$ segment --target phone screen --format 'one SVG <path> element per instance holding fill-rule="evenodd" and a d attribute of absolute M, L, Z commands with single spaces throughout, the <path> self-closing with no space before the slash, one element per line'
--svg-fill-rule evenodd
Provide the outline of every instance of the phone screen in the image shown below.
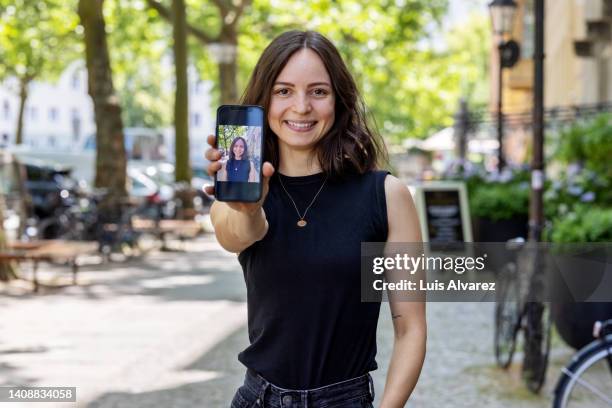
<path fill-rule="evenodd" d="M 261 172 L 264 137 L 263 131 L 264 127 L 264 109 L 259 106 L 235 105 L 221 105 L 217 111 L 216 138 L 216 146 L 222 155 L 220 161 L 222 165 L 221 169 L 217 172 L 215 182 L 215 194 L 217 199 L 221 201 L 257 202 L 261 197 L 262 189 L 262 177 Z"/>

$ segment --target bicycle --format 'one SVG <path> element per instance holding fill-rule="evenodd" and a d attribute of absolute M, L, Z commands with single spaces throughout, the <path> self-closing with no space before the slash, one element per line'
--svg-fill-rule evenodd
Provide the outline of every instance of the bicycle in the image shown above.
<path fill-rule="evenodd" d="M 507 263 L 502 269 L 499 275 L 495 312 L 494 350 L 497 364 L 502 368 L 507 369 L 512 362 L 517 346 L 518 334 L 522 330 L 524 339 L 523 346 L 524 356 L 521 370 L 523 379 L 528 389 L 536 394 L 544 384 L 550 348 L 550 341 L 552 330 L 552 320 L 549 306 L 539 300 L 542 296 L 544 285 L 544 275 L 541 263 L 541 255 L 537 249 L 525 245 L 524 239 L 509 240 L 506 247 L 515 254 L 515 260 Z"/>
<path fill-rule="evenodd" d="M 562 374 L 555 387 L 554 408 L 593 407 L 612 407 L 612 319 L 601 322 L 596 322 L 593 331 L 594 341 L 581 349 L 562 370 Z"/>
<path fill-rule="evenodd" d="M 108 194 L 105 189 L 98 189 L 90 194 L 77 197 L 56 210 L 53 216 L 38 221 L 35 226 L 36 237 L 40 239 L 49 238 L 84 241 L 97 241 L 99 252 L 109 260 L 112 253 L 121 253 L 127 257 L 135 253 L 143 253 L 141 242 L 143 233 L 134 228 L 133 222 L 135 218 L 145 218 L 157 222 L 161 216 L 159 206 L 153 197 L 149 197 L 139 204 L 124 199 L 112 208 L 104 208 L 101 204 Z"/>

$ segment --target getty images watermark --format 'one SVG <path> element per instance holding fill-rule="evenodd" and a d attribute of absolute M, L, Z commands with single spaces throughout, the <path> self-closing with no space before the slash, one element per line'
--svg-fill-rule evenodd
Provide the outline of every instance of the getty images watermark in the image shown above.
<path fill-rule="evenodd" d="M 462 275 L 468 271 L 476 271 L 481 272 L 485 270 L 486 253 L 481 256 L 427 256 L 423 253 L 419 256 L 412 256 L 405 253 L 386 256 L 374 257 L 372 261 L 372 272 L 382 278 L 373 281 L 373 288 L 378 291 L 387 290 L 431 291 L 458 290 L 465 290 L 478 291 L 482 290 L 495 291 L 496 281 L 484 282 L 470 282 L 459 279 L 451 279 L 446 282 L 437 279 L 430 281 L 423 279 L 401 279 L 397 281 L 386 282 L 382 277 L 385 273 L 401 271 L 413 276 L 420 271 L 442 271 Z"/>
<path fill-rule="evenodd" d="M 590 243 L 555 245 L 548 243 L 458 243 L 449 244 L 429 243 L 391 243 L 369 242 L 361 244 L 361 300 L 366 302 L 389 301 L 441 301 L 445 302 L 462 301 L 500 301 L 500 294 L 507 293 L 506 289 L 511 289 L 511 293 L 520 293 L 520 298 L 527 301 L 554 302 L 612 302 L 612 243 Z"/>

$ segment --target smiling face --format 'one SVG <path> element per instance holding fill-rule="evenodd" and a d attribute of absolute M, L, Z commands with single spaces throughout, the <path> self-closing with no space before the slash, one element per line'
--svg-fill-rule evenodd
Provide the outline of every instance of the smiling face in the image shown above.
<path fill-rule="evenodd" d="M 232 151 L 234 155 L 234 159 L 239 160 L 241 160 L 244 153 L 245 148 L 244 143 L 242 139 L 238 139 L 234 142 L 233 146 Z"/>
<path fill-rule="evenodd" d="M 330 78 L 323 62 L 316 52 L 307 48 L 303 48 L 292 56 L 276 79 L 272 91 L 268 113 L 268 120 L 271 130 L 277 135 L 281 151 L 287 149 L 312 150 L 317 141 L 321 139 L 330 129 L 334 123 L 335 111 L 334 113 L 335 97 Z"/>

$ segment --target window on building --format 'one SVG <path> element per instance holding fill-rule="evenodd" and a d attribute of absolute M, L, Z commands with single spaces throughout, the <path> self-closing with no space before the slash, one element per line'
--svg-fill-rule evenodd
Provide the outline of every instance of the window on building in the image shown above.
<path fill-rule="evenodd" d="M 51 147 L 55 147 L 56 143 L 56 139 L 55 136 L 51 135 L 48 139 L 48 146 Z"/>
<path fill-rule="evenodd" d="M 79 116 L 73 114 L 72 120 L 71 122 L 73 138 L 73 141 L 77 143 L 80 138 L 81 126 L 81 121 Z"/>
<path fill-rule="evenodd" d="M 36 121 L 38 116 L 38 109 L 35 107 L 30 107 L 30 118 L 32 121 Z"/>
<path fill-rule="evenodd" d="M 521 58 L 526 59 L 532 59 L 534 55 L 534 29 L 535 25 L 534 12 L 534 5 L 533 0 L 525 0 L 523 7 L 523 25 L 521 45 Z"/>
<path fill-rule="evenodd" d="M 75 70 L 72 75 L 71 80 L 71 85 L 73 89 L 78 90 L 80 86 L 80 83 L 79 70 Z"/>
<path fill-rule="evenodd" d="M 51 107 L 49 110 L 49 120 L 52 122 L 56 122 L 58 119 L 58 109 L 54 107 Z"/>
<path fill-rule="evenodd" d="M 8 145 L 10 139 L 8 134 L 3 132 L 0 144 L 2 144 L 4 146 Z"/>
<path fill-rule="evenodd" d="M 10 104 L 8 100 L 4 100 L 3 103 L 3 109 L 2 107 L 3 113 L 3 118 L 6 119 L 10 119 Z"/>
<path fill-rule="evenodd" d="M 199 113 L 194 113 L 192 116 L 192 126 L 196 127 L 200 127 L 201 119 L 201 117 Z"/>

